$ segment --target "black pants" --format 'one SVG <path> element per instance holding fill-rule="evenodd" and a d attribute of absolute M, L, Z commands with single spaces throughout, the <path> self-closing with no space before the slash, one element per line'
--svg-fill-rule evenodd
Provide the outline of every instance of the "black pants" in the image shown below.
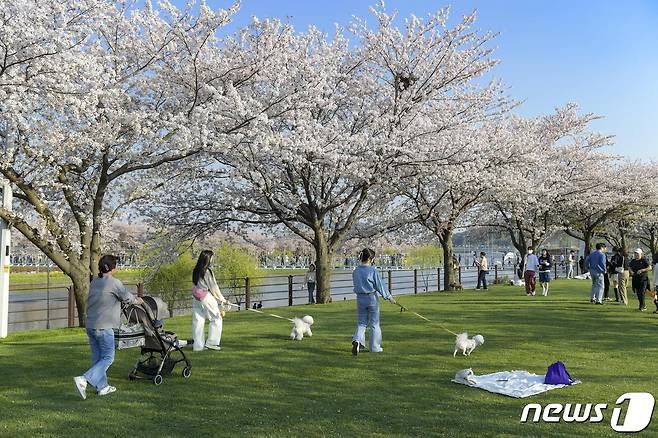
<path fill-rule="evenodd" d="M 645 291 L 647 290 L 648 278 L 646 277 L 640 277 L 634 276 L 632 279 L 632 287 L 638 298 L 639 304 L 639 309 L 645 308 Z"/>
<path fill-rule="evenodd" d="M 480 270 L 478 274 L 477 289 L 480 289 L 481 284 L 485 290 L 486 288 L 487 290 L 487 283 L 486 276 L 488 272 L 489 271 Z"/>
<path fill-rule="evenodd" d="M 609 299 L 610 279 L 608 273 L 604 273 L 604 296 L 603 294 L 604 299 Z"/>

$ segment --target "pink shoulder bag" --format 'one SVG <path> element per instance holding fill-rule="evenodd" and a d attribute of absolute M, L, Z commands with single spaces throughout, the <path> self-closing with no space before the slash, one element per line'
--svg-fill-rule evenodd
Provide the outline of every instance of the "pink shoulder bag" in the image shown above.
<path fill-rule="evenodd" d="M 208 290 L 197 286 L 195 284 L 192 289 L 192 294 L 195 299 L 199 301 L 201 301 L 207 296 L 208 292 Z"/>

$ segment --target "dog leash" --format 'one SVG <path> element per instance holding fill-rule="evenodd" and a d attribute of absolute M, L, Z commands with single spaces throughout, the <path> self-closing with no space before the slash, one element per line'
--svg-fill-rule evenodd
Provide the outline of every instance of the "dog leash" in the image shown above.
<path fill-rule="evenodd" d="M 434 324 L 446 331 L 456 336 L 458 335 L 458 334 L 450 330 L 439 323 L 431 320 L 420 314 L 416 312 L 410 310 L 400 303 L 396 301 L 396 304 L 401 308 L 401 312 L 403 311 L 407 311 L 426 321 Z"/>
<path fill-rule="evenodd" d="M 283 317 L 275 314 L 269 313 L 268 313 L 247 307 L 246 306 L 246 310 L 265 315 L 274 317 L 280 319 L 287 320 L 294 323 L 293 319 Z M 225 303 L 236 308 L 240 309 L 240 306 L 229 302 L 228 301 Z"/>

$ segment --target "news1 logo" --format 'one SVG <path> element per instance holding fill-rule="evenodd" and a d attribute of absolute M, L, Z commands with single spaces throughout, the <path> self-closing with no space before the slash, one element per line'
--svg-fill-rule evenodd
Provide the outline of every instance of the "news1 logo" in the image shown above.
<path fill-rule="evenodd" d="M 558 423 L 562 421 L 566 423 L 582 423 L 586 422 L 599 423 L 604 421 L 608 404 L 604 403 L 594 404 L 590 403 L 584 404 L 562 404 L 554 403 L 543 406 L 533 403 L 525 406 L 522 412 L 520 422 L 525 423 L 529 421 L 536 423 L 540 422 L 553 423 Z M 655 404 L 654 396 L 648 393 L 625 393 L 617 399 L 610 421 L 611 428 L 617 432 L 641 432 L 650 424 Z M 628 401 L 625 411 L 623 406 Z"/>

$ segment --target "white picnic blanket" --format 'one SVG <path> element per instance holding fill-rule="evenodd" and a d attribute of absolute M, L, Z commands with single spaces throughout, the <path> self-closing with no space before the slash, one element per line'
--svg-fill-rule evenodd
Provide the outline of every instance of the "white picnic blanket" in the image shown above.
<path fill-rule="evenodd" d="M 570 385 L 551 385 L 543 383 L 545 376 L 533 374 L 526 371 L 512 370 L 483 375 L 473 375 L 472 377 L 476 381 L 475 385 L 463 380 L 457 380 L 453 379 L 452 382 L 483 389 L 493 393 L 497 393 L 516 398 L 523 398 L 539 394 L 548 391 L 564 387 Z M 579 381 L 575 381 L 573 384 L 582 383 Z"/>

